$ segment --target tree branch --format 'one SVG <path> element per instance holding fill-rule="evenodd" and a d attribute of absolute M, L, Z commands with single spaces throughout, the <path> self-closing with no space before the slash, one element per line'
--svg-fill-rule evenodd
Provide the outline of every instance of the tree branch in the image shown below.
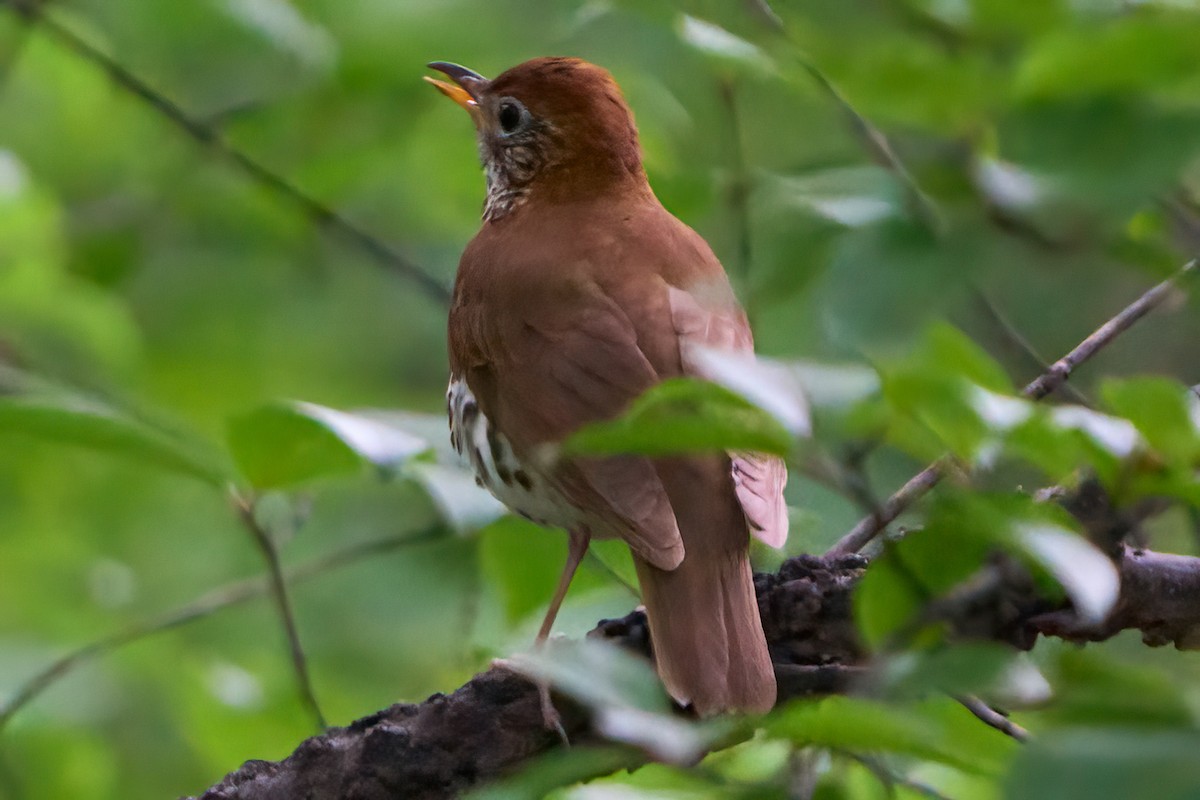
<path fill-rule="evenodd" d="M 417 705 L 398 705 L 306 741 L 282 762 L 249 761 L 203 795 L 202 800 L 262 800 L 266 798 L 305 797 L 316 800 L 346 797 L 434 800 L 455 797 L 477 785 L 514 771 L 533 757 L 559 746 L 557 735 L 544 727 L 536 689 L 529 682 L 502 668 L 480 674 L 450 696 L 436 695 Z M 1027 575 L 1001 573 L 1001 580 L 984 582 L 993 602 L 984 604 L 976 591 L 956 629 L 972 636 L 986 636 L 1027 650 L 1039 634 L 1078 640 L 1103 640 L 1124 629 L 1140 629 L 1147 644 L 1200 648 L 1200 559 L 1124 548 L 1117 554 L 1122 595 L 1111 617 L 1099 626 L 1082 626 L 1063 603 L 1036 596 Z M 756 575 L 759 603 L 780 686 L 780 699 L 850 691 L 868 669 L 866 651 L 857 638 L 850 597 L 867 564 L 864 558 L 853 554 L 826 557 L 802 556 L 786 561 L 778 573 Z M 621 619 L 602 621 L 590 634 L 646 654 L 650 648 L 644 613 L 636 611 Z M 581 708 L 559 699 L 564 727 L 573 741 L 590 741 L 588 720 Z M 988 724 L 997 724 L 990 712 Z"/>
<path fill-rule="evenodd" d="M 1172 276 L 1150 289 L 1102 325 L 1068 353 L 1057 361 L 1022 390 L 1022 396 L 1035 401 L 1043 399 L 1066 381 L 1076 369 L 1099 352 L 1168 298 L 1182 280 L 1195 272 L 1198 260 L 1194 259 L 1186 263 Z M 911 479 L 886 501 L 879 511 L 862 519 L 827 552 L 831 554 L 842 554 L 859 551 L 901 514 L 938 484 L 952 460 L 949 456 L 942 456 Z"/>

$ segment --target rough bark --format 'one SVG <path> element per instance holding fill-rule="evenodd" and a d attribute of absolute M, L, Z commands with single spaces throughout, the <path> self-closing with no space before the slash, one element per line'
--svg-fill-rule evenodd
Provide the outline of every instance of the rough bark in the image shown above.
<path fill-rule="evenodd" d="M 287 797 L 314 800 L 430 800 L 454 797 L 481 783 L 513 771 L 534 756 L 560 746 L 558 736 L 544 727 L 536 690 L 520 676 L 495 667 L 479 675 L 450 695 L 435 695 L 420 704 L 400 704 L 303 742 L 292 755 L 280 762 L 250 761 L 202 795 L 203 800 L 282 800 Z M 1182 649 L 1200 647 L 1200 558 L 1170 555 L 1119 545 L 1113 549 L 1123 582 L 1120 599 L 1109 618 L 1097 626 L 1082 626 L 1069 608 L 1038 597 L 1029 578 L 1013 565 L 1002 561 L 986 566 L 977 580 L 931 606 L 930 613 L 952 621 L 961 636 L 1001 640 L 1020 648 L 1030 648 L 1039 634 L 1081 641 L 1101 640 L 1127 629 L 1139 629 L 1148 645 L 1174 644 Z M 857 554 L 822 557 L 802 556 L 787 561 L 777 573 L 755 576 L 760 608 L 780 684 L 780 698 L 846 692 L 866 667 L 866 656 L 852 621 L 851 594 L 867 563 Z M 590 633 L 644 653 L 651 650 L 643 614 L 636 611 L 621 619 L 603 621 Z M 571 740 L 589 736 L 587 713 L 567 702 L 557 702 Z"/>

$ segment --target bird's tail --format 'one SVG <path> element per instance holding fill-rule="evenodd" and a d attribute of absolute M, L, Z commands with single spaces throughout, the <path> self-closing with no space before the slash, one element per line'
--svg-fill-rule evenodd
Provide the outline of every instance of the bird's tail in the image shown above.
<path fill-rule="evenodd" d="M 684 542 L 685 556 L 678 568 L 666 572 L 634 556 L 648 619 L 658 672 L 669 693 L 682 704 L 691 704 L 699 715 L 706 716 L 729 711 L 765 712 L 775 704 L 776 682 L 760 618 L 748 555 L 749 535 L 745 520 L 731 490 L 703 493 L 700 488 L 714 483 L 688 479 L 686 492 L 674 476 L 664 475 Z"/>

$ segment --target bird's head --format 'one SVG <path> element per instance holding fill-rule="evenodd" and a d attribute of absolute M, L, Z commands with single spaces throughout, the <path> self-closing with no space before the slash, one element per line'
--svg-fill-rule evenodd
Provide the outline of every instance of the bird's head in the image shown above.
<path fill-rule="evenodd" d="M 470 113 L 477 130 L 480 154 L 486 172 L 488 191 L 484 219 L 501 219 L 533 195 L 551 199 L 592 196 L 611 188 L 644 182 L 637 134 L 631 113 L 615 81 L 606 70 L 576 58 L 541 58 L 521 63 L 491 81 L 463 66 L 437 61 L 428 66 L 447 75 L 454 83 L 425 77 L 432 84 Z"/>

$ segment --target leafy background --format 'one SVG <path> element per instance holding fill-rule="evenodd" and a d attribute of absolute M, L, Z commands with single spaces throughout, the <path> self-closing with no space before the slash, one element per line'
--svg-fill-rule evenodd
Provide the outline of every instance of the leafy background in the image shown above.
<path fill-rule="evenodd" d="M 437 295 L 476 226 L 483 186 L 467 119 L 419 80 L 428 60 L 457 60 L 490 75 L 536 54 L 576 54 L 609 67 L 636 111 L 651 180 L 665 205 L 707 237 L 732 273 L 766 355 L 839 365 L 819 378 L 815 443 L 792 444 L 793 552 L 822 552 L 862 514 L 844 481 L 807 467 L 820 462 L 885 496 L 927 460 L 948 449 L 971 461 L 999 446 L 1008 456 L 984 486 L 1002 497 L 958 491 L 907 523 L 947 532 L 983 528 L 949 550 L 972 555 L 1029 512 L 1012 490 L 1067 479 L 1085 467 L 1124 487 L 1126 500 L 1159 491 L 1181 502 L 1151 526 L 1156 548 L 1194 552 L 1196 415 L 1188 405 L 1200 316 L 1190 300 L 1134 329 L 1092 361 L 1077 381 L 1111 433 L 1127 417 L 1164 471 L 1044 417 L 1013 433 L 971 404 L 967 384 L 1007 396 L 1040 370 L 1014 333 L 1052 359 L 1188 257 L 1200 230 L 1200 9 L 1190 1 L 912 0 L 754 3 L 222 0 L 195 2 L 56 0 L 38 5 L 7 0 L 0 13 L 0 700 L 12 704 L 28 681 L 67 652 L 141 626 L 155 631 L 72 661 L 62 678 L 7 718 L 0 739 L 0 795 L 34 798 L 171 797 L 198 791 L 247 758 L 281 758 L 313 730 L 275 608 L 264 593 L 206 614 L 265 570 L 258 532 L 290 569 L 362 544 L 347 563 L 320 565 L 288 587 L 315 694 L 328 721 L 340 725 L 388 704 L 454 688 L 496 656 L 528 644 L 566 549 L 562 538 L 501 517 L 441 457 L 445 310 Z M 1044 642 L 1021 668 L 1040 669 L 1055 702 L 1018 716 L 1039 738 L 1022 750 L 935 695 L 803 703 L 779 712 L 764 737 L 713 759 L 703 772 L 657 767 L 571 792 L 581 797 L 783 796 L 814 775 L 820 797 L 888 797 L 881 770 L 899 778 L 895 797 L 1186 797 L 1200 791 L 1194 759 L 1200 671 L 1193 655 L 1146 650 L 1134 636 L 1081 650 Z M 558 628 L 573 635 L 632 606 L 619 550 L 608 549 L 579 576 Z M 878 611 L 906 607 L 882 560 L 862 617 L 868 639 L 882 643 L 901 621 Z M 974 689 L 1019 662 L 991 652 L 958 669 L 930 669 L 927 689 L 954 678 Z M 952 584 L 974 560 L 911 543 L 933 585 Z M 178 105 L 191 132 L 109 74 L 116 68 Z M 159 631 L 164 615 L 200 599 L 195 620 Z M 355 239 L 325 209 L 372 237 Z M 337 418 L 327 409 L 388 411 Z M 1149 373 L 1160 382 L 1111 380 Z M 434 279 L 414 281 L 408 263 Z"/>

